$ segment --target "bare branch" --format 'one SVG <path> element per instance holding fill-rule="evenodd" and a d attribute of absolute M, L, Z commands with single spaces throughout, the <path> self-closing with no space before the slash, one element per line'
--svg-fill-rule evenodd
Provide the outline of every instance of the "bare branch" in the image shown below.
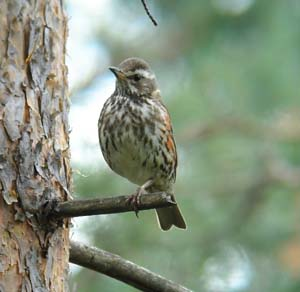
<path fill-rule="evenodd" d="M 58 218 L 85 216 L 118 213 L 126 212 L 135 211 L 134 206 L 128 203 L 129 196 L 117 196 L 119 197 L 100 198 L 94 199 L 78 200 L 62 202 L 58 202 L 51 212 L 50 217 Z M 144 210 L 158 208 L 168 207 L 176 204 L 172 199 L 171 195 L 163 192 L 155 193 L 142 195 L 140 198 L 140 203 L 137 210 Z"/>
<path fill-rule="evenodd" d="M 248 137 L 255 138 L 261 138 L 265 140 L 284 141 L 284 142 L 293 141 L 299 141 L 300 139 L 299 112 L 293 113 L 287 112 L 278 117 L 275 117 L 270 123 L 258 123 L 255 121 L 248 118 L 237 116 L 228 116 L 220 117 L 209 123 L 198 123 L 194 125 L 190 125 L 178 136 L 178 140 L 185 142 L 200 139 L 202 140 L 220 135 L 225 133 L 232 132 Z"/>
<path fill-rule="evenodd" d="M 166 291 L 171 292 L 187 292 L 192 291 L 161 276 L 152 272 L 129 261 L 124 259 L 119 256 L 97 248 L 84 245 L 77 242 L 71 241 L 70 246 L 70 262 L 87 268 L 98 272 L 128 284 L 143 291 L 152 292 Z"/>
<path fill-rule="evenodd" d="M 150 12 L 146 2 L 146 0 L 141 0 L 141 1 L 146 12 L 148 16 L 154 25 L 156 26 L 158 25 L 156 21 Z"/>

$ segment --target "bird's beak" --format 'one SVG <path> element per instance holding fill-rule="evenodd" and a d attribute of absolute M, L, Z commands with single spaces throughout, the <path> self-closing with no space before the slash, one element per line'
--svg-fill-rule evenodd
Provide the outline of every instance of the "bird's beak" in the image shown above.
<path fill-rule="evenodd" d="M 126 76 L 123 71 L 116 67 L 109 67 L 109 68 L 119 81 L 120 80 L 125 80 L 126 78 Z"/>

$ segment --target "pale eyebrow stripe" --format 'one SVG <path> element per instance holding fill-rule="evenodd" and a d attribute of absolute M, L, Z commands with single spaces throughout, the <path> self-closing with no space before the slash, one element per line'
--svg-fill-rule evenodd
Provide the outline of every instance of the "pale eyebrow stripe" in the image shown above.
<path fill-rule="evenodd" d="M 139 74 L 143 76 L 145 78 L 150 79 L 154 79 L 155 77 L 156 76 L 152 73 L 143 69 L 137 69 L 137 70 L 129 72 L 128 76 L 133 76 L 131 75 Z"/>

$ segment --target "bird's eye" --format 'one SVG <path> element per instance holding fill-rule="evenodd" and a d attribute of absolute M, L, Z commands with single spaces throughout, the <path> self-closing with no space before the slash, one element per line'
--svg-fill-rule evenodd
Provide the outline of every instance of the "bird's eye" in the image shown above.
<path fill-rule="evenodd" d="M 137 82 L 141 80 L 142 78 L 142 76 L 138 74 L 135 74 L 131 76 L 131 80 L 132 79 Z"/>

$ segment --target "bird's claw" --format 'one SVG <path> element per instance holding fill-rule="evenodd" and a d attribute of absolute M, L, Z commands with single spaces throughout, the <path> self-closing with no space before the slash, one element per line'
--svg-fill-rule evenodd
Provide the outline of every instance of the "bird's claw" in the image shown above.
<path fill-rule="evenodd" d="M 127 203 L 132 206 L 134 211 L 137 218 L 139 218 L 138 213 L 139 213 L 139 209 L 138 208 L 141 202 L 141 200 L 140 198 L 144 190 L 141 188 L 139 188 L 135 194 L 130 195 L 126 202 Z"/>
<path fill-rule="evenodd" d="M 138 211 L 139 213 L 138 207 L 139 203 L 138 194 L 133 194 L 131 195 L 130 195 L 128 199 L 127 198 L 126 203 L 132 206 L 136 215 L 137 218 L 139 218 L 138 215 Z"/>

